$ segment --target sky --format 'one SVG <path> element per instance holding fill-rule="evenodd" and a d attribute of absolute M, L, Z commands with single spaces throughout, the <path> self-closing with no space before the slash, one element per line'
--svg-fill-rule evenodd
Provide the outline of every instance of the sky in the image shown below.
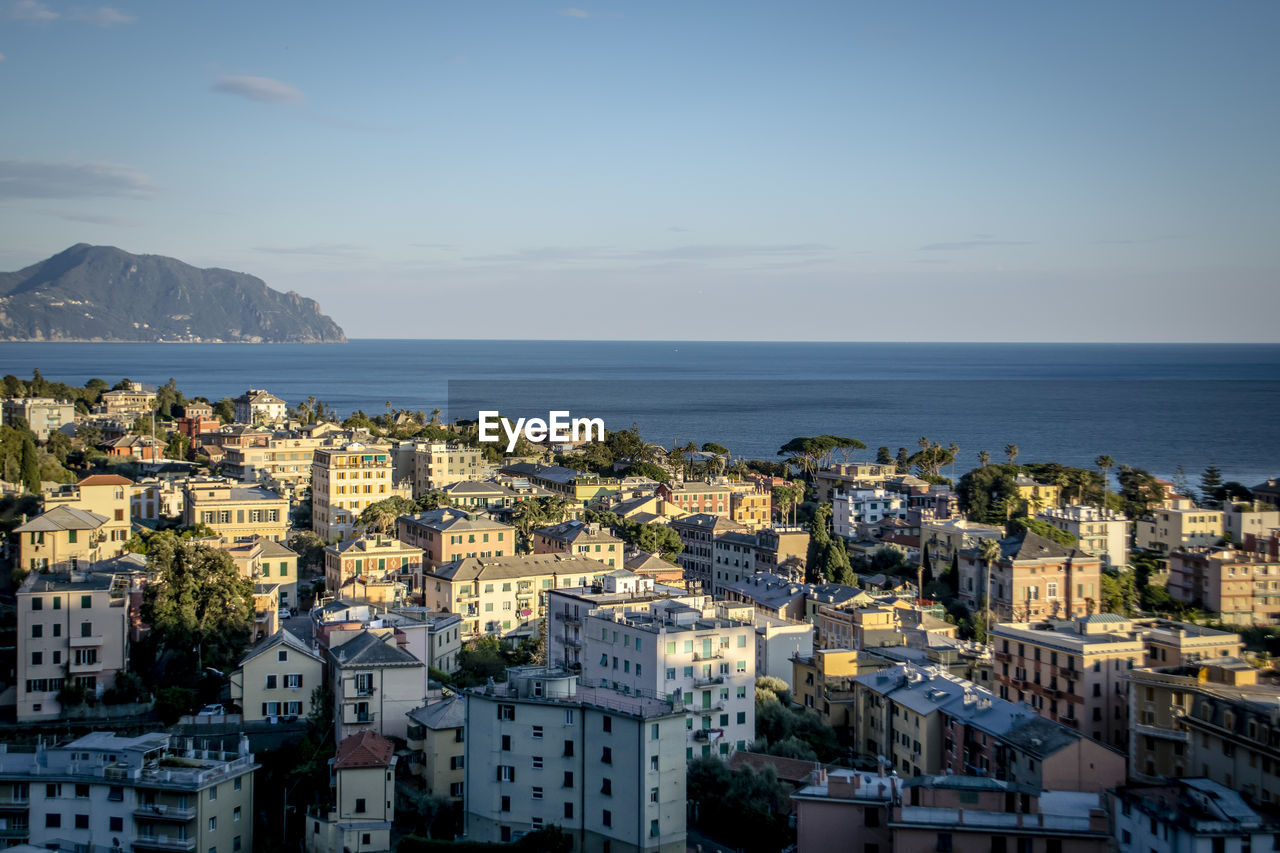
<path fill-rule="evenodd" d="M 975 3 L 659 0 L 566 6 L 551 2 L 126 2 L 109 6 L 42 0 L 0 0 L 0 269 L 17 270 L 82 241 L 246 272 L 316 299 L 351 337 L 725 340 L 1280 341 L 1280 50 L 1280 3 L 1158 0 Z"/>

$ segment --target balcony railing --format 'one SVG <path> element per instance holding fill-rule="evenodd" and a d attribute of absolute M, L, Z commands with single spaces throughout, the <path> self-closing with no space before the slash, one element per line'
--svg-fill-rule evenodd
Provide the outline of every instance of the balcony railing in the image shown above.
<path fill-rule="evenodd" d="M 134 811 L 134 816 L 139 819 L 146 820 L 160 820 L 184 822 L 194 819 L 197 813 L 195 807 L 186 807 L 180 808 L 174 805 L 162 804 L 141 804 Z"/>
<path fill-rule="evenodd" d="M 72 648 L 77 648 L 98 647 L 103 645 L 104 641 L 103 636 L 100 635 L 96 636 L 74 636 L 69 638 L 69 646 Z"/>
<path fill-rule="evenodd" d="M 717 650 L 709 653 L 702 652 L 698 652 L 693 655 L 693 661 L 703 661 L 720 660 L 724 659 L 724 652 L 721 650 Z"/>
<path fill-rule="evenodd" d="M 569 625 L 581 626 L 582 620 L 580 616 L 562 612 L 555 613 L 555 618 Z"/>
<path fill-rule="evenodd" d="M 104 667 L 100 659 L 95 661 L 86 663 L 73 663 L 68 664 L 68 670 L 69 674 L 75 674 L 94 673 L 101 672 Z"/>
<path fill-rule="evenodd" d="M 718 674 L 718 676 L 694 678 L 694 687 L 705 687 L 724 683 L 724 676 Z"/>
<path fill-rule="evenodd" d="M 134 850 L 195 851 L 197 839 L 166 835 L 141 835 L 134 838 L 133 844 Z"/>

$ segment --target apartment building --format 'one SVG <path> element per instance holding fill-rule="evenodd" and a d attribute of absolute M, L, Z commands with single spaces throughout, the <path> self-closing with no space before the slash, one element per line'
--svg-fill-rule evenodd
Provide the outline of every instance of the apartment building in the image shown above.
<path fill-rule="evenodd" d="M 1248 536 L 1265 537 L 1273 531 L 1280 530 L 1280 509 L 1264 504 L 1228 504 L 1223 507 L 1224 536 L 1228 536 L 1232 543 L 1244 543 Z"/>
<path fill-rule="evenodd" d="M 315 449 L 313 456 L 311 481 L 312 491 L 312 528 L 323 540 L 336 541 L 349 537 L 361 512 L 373 504 L 390 497 L 410 497 L 411 489 L 408 484 L 400 485 L 393 482 L 393 468 L 389 448 L 353 442 L 340 448 L 330 447 Z"/>
<path fill-rule="evenodd" d="M 338 742 L 332 765 L 333 784 L 330 803 L 309 807 L 307 815 L 306 850 L 310 853 L 344 853 L 349 850 L 364 853 L 389 853 L 392 849 L 391 830 L 395 812 L 395 772 L 397 761 L 393 743 L 372 731 L 361 731 Z"/>
<path fill-rule="evenodd" d="M 573 519 L 558 524 L 537 529 L 532 532 L 533 553 L 538 554 L 548 554 L 559 553 L 598 560 L 611 568 L 622 568 L 624 547 L 622 540 L 613 535 L 610 531 L 599 526 Z"/>
<path fill-rule="evenodd" d="M 181 518 L 183 510 L 185 497 L 184 486 L 181 482 L 169 479 L 149 478 L 134 483 L 129 487 L 130 503 L 130 514 L 132 519 L 142 521 L 157 521 L 163 518 Z"/>
<path fill-rule="evenodd" d="M 516 631 L 529 630 L 529 623 L 542 617 L 545 591 L 563 587 L 584 587 L 597 581 L 610 570 L 597 560 L 558 554 L 536 554 L 487 558 L 469 557 L 426 570 L 424 574 L 424 604 L 433 611 L 459 614 L 463 619 L 462 633 L 464 640 L 484 634 L 508 635 Z"/>
<path fill-rule="evenodd" d="M 772 491 L 752 483 L 730 483 L 730 510 L 729 517 L 734 521 L 753 531 L 770 525 L 772 518 Z"/>
<path fill-rule="evenodd" d="M 554 824 L 572 838 L 574 851 L 626 850 L 641 853 L 684 853 L 686 846 L 685 754 L 680 748 L 687 719 L 679 706 L 654 696 L 626 695 L 603 688 L 586 686 L 586 680 L 560 670 L 533 666 L 510 669 L 506 683 L 467 690 L 466 717 L 466 834 L 474 841 L 507 842 Z"/>
<path fill-rule="evenodd" d="M 86 570 L 93 565 L 118 553 L 119 548 L 112 549 L 107 539 L 107 518 L 92 512 L 68 507 L 56 507 L 14 528 L 13 534 L 17 539 L 19 553 L 17 566 L 26 571 L 33 572 L 51 570 Z"/>
<path fill-rule="evenodd" d="M 770 614 L 789 621 L 816 624 L 817 612 L 820 607 L 850 607 L 871 604 L 871 597 L 857 588 L 832 584 L 813 585 L 795 581 L 785 577 L 757 571 L 755 575 L 736 583 L 730 582 L 723 585 L 724 601 L 751 604 L 757 611 Z"/>
<path fill-rule="evenodd" d="M 792 688 L 794 702 L 821 715 L 822 719 L 840 734 L 848 733 L 853 725 L 854 677 L 894 666 L 893 662 L 867 652 L 844 649 L 816 649 L 809 654 L 797 654 L 792 660 L 792 677 L 788 681 Z"/>
<path fill-rule="evenodd" d="M 515 528 L 479 514 L 475 515 L 462 510 L 445 507 L 414 515 L 400 516 L 397 520 L 397 535 L 400 540 L 423 551 L 423 565 L 430 570 L 464 558 L 494 558 L 514 555 L 516 547 Z"/>
<path fill-rule="evenodd" d="M 488 468 L 481 449 L 452 442 L 435 441 L 414 443 L 412 453 L 412 481 L 414 498 L 430 492 L 442 490 L 455 483 L 483 480 L 487 475 Z"/>
<path fill-rule="evenodd" d="M 176 430 L 191 439 L 194 446 L 198 437 L 205 433 L 218 431 L 222 426 L 221 420 L 213 415 L 211 404 L 189 402 L 176 410 Z"/>
<path fill-rule="evenodd" d="M 425 664 L 398 645 L 394 630 L 365 630 L 331 635 L 328 653 L 330 673 L 329 682 L 333 689 L 335 733 L 338 742 L 362 731 L 373 731 L 384 737 L 406 738 L 408 724 L 407 713 L 423 703 L 426 683 Z"/>
<path fill-rule="evenodd" d="M 730 583 L 740 583 L 756 574 L 757 535 L 753 533 L 742 533 L 731 531 L 712 538 L 712 559 L 713 569 L 710 589 L 714 598 L 722 598 L 725 586 Z"/>
<path fill-rule="evenodd" d="M 353 601 L 358 601 L 352 581 L 359 578 L 365 581 L 393 581 L 403 584 L 407 594 L 417 600 L 421 599 L 422 585 L 423 551 L 398 539 L 376 534 L 367 534 L 327 546 L 324 550 L 325 586 L 327 594 Z"/>
<path fill-rule="evenodd" d="M 274 634 L 250 649 L 229 677 L 231 701 L 240 706 L 243 722 L 259 722 L 276 718 L 303 718 L 312 713 L 312 691 L 322 684 L 325 667 L 324 658 L 303 641 L 287 630 L 277 630 Z"/>
<path fill-rule="evenodd" d="M 94 732 L 59 746 L 38 745 L 35 749 L 0 745 L 0 805 L 5 823 L 0 833 L 7 845 L 26 843 L 37 849 L 100 851 L 252 851 L 254 810 L 253 803 L 254 773 L 258 767 L 243 735 L 234 750 L 196 749 L 191 739 L 156 732 L 130 737 L 107 732 Z"/>
<path fill-rule="evenodd" d="M 718 604 L 704 610 L 673 600 L 651 602 L 642 610 L 596 610 L 582 615 L 581 654 L 583 683 L 620 690 L 625 694 L 668 697 L 680 696 L 687 715 L 684 739 L 687 759 L 699 754 L 727 756 L 736 749 L 745 749 L 755 738 L 755 712 L 754 697 L 756 638 L 751 608 Z"/>
<path fill-rule="evenodd" d="M 416 606 L 380 611 L 376 614 L 376 622 L 382 626 L 394 628 L 398 643 L 407 651 L 430 667 L 445 673 L 456 673 L 459 668 L 459 653 L 462 647 L 461 642 L 462 621 L 460 615 L 455 613 L 436 613 L 424 608 Z"/>
<path fill-rule="evenodd" d="M 450 506 L 473 511 L 513 507 L 522 501 L 538 497 L 551 497 L 551 493 L 524 483 L 515 482 L 503 483 L 492 481 L 459 481 L 446 486 L 441 489 Z"/>
<path fill-rule="evenodd" d="M 818 502 L 831 503 L 837 492 L 854 490 L 861 488 L 874 488 L 896 473 L 896 464 L 862 463 L 834 464 L 815 473 L 815 485 Z"/>
<path fill-rule="evenodd" d="M 920 542 L 923 558 L 926 554 L 936 577 L 949 569 L 962 551 L 978 548 L 982 539 L 1002 539 L 1005 534 L 1002 527 L 973 522 L 962 518 L 922 519 L 920 523 Z"/>
<path fill-rule="evenodd" d="M 515 463 L 499 468 L 500 474 L 527 480 L 529 484 L 557 495 L 576 505 L 619 495 L 622 483 L 616 478 L 605 478 L 593 473 L 580 471 L 561 466 L 548 466 L 531 463 Z"/>
<path fill-rule="evenodd" d="M 229 477 L 248 483 L 259 483 L 286 493 L 299 494 L 310 484 L 315 451 L 330 444 L 330 438 L 306 436 L 292 432 L 268 433 L 257 436 L 252 442 L 224 444 L 224 457 L 221 470 Z"/>
<path fill-rule="evenodd" d="M 1127 785 L 1110 792 L 1114 840 L 1116 853 L 1148 853 L 1152 850 L 1239 853 L 1246 851 L 1274 849 L 1276 837 L 1280 837 L 1280 820 L 1273 814 L 1264 815 L 1251 808 L 1238 792 L 1210 779 L 1188 778 L 1157 785 Z"/>
<path fill-rule="evenodd" d="M 126 388 L 111 390 L 103 393 L 93 413 L 126 420 L 130 422 L 138 416 L 149 414 L 157 408 L 157 395 L 154 389 L 137 382 L 130 382 Z"/>
<path fill-rule="evenodd" d="M 132 533 L 131 491 L 134 483 L 127 478 L 113 474 L 87 476 L 74 484 L 60 485 L 43 493 L 43 507 L 45 511 L 62 506 L 91 512 L 102 516 L 107 519 L 103 529 L 111 556 L 118 555 Z"/>
<path fill-rule="evenodd" d="M 428 794 L 447 797 L 457 802 L 463 801 L 465 777 L 465 744 L 466 696 L 453 695 L 411 710 L 408 715 L 407 746 L 411 753 L 409 761 L 410 772 L 420 777 Z"/>
<path fill-rule="evenodd" d="M 1280 560 L 1266 554 L 1231 548 L 1199 548 L 1175 550 L 1168 556 L 1169 576 L 1166 587 L 1172 599 L 1217 613 L 1223 623 L 1245 626 L 1274 626 L 1280 624 Z"/>
<path fill-rule="evenodd" d="M 262 389 L 249 389 L 245 393 L 234 399 L 234 418 L 236 423 L 257 425 L 264 424 L 270 425 L 283 423 L 286 419 L 288 406 L 285 401 Z"/>
<path fill-rule="evenodd" d="M 907 519 L 907 502 L 903 496 L 878 488 L 864 490 L 838 491 L 834 494 L 832 502 L 832 524 L 835 535 L 845 539 L 857 539 L 862 537 L 869 526 L 888 518 Z"/>
<path fill-rule="evenodd" d="M 114 684 L 116 674 L 128 667 L 128 610 L 124 588 L 115 583 L 115 576 L 106 574 L 33 572 L 23 581 L 16 594 L 17 628 L 15 683 L 18 722 L 57 718 L 65 712 L 57 697 L 65 684 L 82 688 L 87 696 L 97 697 Z"/>
<path fill-rule="evenodd" d="M 183 523 L 188 526 L 203 524 L 225 541 L 230 542 L 258 537 L 278 541 L 286 539 L 289 526 L 289 502 L 274 492 L 260 486 L 248 486 L 227 480 L 191 480 L 185 485 Z"/>
<path fill-rule="evenodd" d="M 1029 702 L 1041 715 L 1122 750 L 1129 747 L 1129 678 L 1135 668 L 1178 664 L 1201 659 L 1237 656 L 1243 648 L 1238 635 L 1185 623 L 1156 619 L 1133 620 L 1114 614 L 1095 614 L 1068 621 L 1052 621 L 1028 624 L 1004 623 L 994 625 L 990 634 L 995 648 L 995 679 L 1001 698 Z"/>
<path fill-rule="evenodd" d="M 1084 616 L 1096 609 L 1101 589 L 1101 559 L 1075 548 L 1065 547 L 1029 531 L 999 540 L 1001 557 L 989 568 L 977 549 L 959 553 L 960 600 L 973 612 L 978 612 L 989 591 L 993 621 L 1030 621 L 1052 618 L 1058 619 Z"/>
<path fill-rule="evenodd" d="M 1101 558 L 1105 567 L 1122 568 L 1128 565 L 1128 547 L 1131 525 L 1128 517 L 1118 511 L 1087 505 L 1073 505 L 1064 507 L 1050 507 L 1037 513 L 1036 517 L 1077 538 L 1079 548 L 1087 553 Z"/>
<path fill-rule="evenodd" d="M 732 511 L 731 496 L 732 492 L 728 484 L 715 484 L 704 481 L 687 481 L 682 483 L 662 483 L 657 487 L 656 494 L 667 504 L 672 505 L 672 515 L 697 515 L 702 514 L 729 519 Z M 734 521 L 738 526 L 745 528 L 741 523 Z"/>
<path fill-rule="evenodd" d="M 2 401 L 3 414 L 0 423 L 12 424 L 15 419 L 24 419 L 38 441 L 47 441 L 51 432 L 61 431 L 64 426 L 75 425 L 75 411 L 73 403 L 47 398 L 11 398 Z"/>
<path fill-rule="evenodd" d="M 795 525 L 775 524 L 756 531 L 757 544 L 754 562 L 758 571 L 777 573 L 780 566 L 790 560 L 804 561 L 807 557 L 809 542 L 809 534 L 806 527 Z"/>
<path fill-rule="evenodd" d="M 676 558 L 684 569 L 686 579 L 700 583 L 707 589 L 712 589 L 714 577 L 714 540 L 728 532 L 747 533 L 746 528 L 722 515 L 703 513 L 697 513 L 673 520 L 670 525 L 680 538 L 684 548 Z"/>
<path fill-rule="evenodd" d="M 1202 690 L 1193 695 L 1190 712 L 1183 718 L 1194 753 L 1189 770 L 1199 776 L 1206 777 L 1242 794 L 1251 803 L 1274 811 L 1280 798 L 1280 704 L 1273 693 L 1232 694 L 1221 690 Z"/>
<path fill-rule="evenodd" d="M 1173 505 L 1155 509 L 1150 516 L 1136 520 L 1134 524 L 1134 544 L 1136 548 L 1162 553 L 1183 549 L 1211 546 L 1217 544 L 1225 532 L 1222 511 L 1197 508 L 1193 502 L 1183 499 L 1170 502 Z"/>

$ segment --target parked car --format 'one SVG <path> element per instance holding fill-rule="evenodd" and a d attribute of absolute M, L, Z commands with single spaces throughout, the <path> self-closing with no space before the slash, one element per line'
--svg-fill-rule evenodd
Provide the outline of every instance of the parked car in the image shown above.
<path fill-rule="evenodd" d="M 195 715 L 199 717 L 221 716 L 225 714 L 224 707 L 220 704 L 208 704 L 201 708 L 201 710 Z"/>
<path fill-rule="evenodd" d="M 281 607 L 278 612 L 278 617 L 280 621 L 284 621 L 291 618 L 292 614 L 289 608 Z"/>

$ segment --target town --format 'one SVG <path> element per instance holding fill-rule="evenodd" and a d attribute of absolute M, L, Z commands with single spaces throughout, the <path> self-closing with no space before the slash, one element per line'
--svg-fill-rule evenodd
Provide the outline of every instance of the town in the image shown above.
<path fill-rule="evenodd" d="M 1280 551 L 1280 477 L 1252 485 L 1228 482 L 1216 467 L 1163 479 L 1103 449 L 1090 469 L 1021 458 L 1016 444 L 963 448 L 922 437 L 914 448 L 867 447 L 856 437 L 796 436 L 768 460 L 740 459 L 709 436 L 668 446 L 644 440 L 636 429 L 537 438 L 517 426 L 486 442 L 479 422 L 393 408 L 341 415 L 315 396 L 292 404 L 259 387 L 217 401 L 125 379 L 71 386 L 36 375 L 4 377 L 0 451 L 0 518 L 11 587 L 0 600 L 0 845 L 69 851 L 350 851 L 521 850 L 1082 853 L 1188 850 L 1257 853 L 1280 841 Z"/>

